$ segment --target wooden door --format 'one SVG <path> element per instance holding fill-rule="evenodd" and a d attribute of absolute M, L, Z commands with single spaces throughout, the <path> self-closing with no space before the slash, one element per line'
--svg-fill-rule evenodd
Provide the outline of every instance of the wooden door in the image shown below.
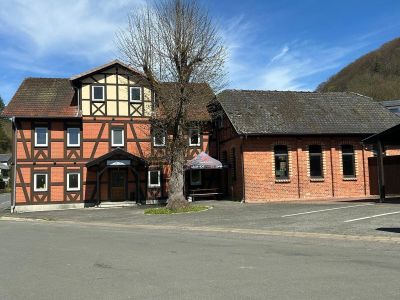
<path fill-rule="evenodd" d="M 120 169 L 116 169 L 118 170 L 112 170 L 111 173 L 111 182 L 110 186 L 111 190 L 111 201 L 126 201 L 127 199 L 126 191 L 127 185 L 127 174 L 126 170 Z"/>

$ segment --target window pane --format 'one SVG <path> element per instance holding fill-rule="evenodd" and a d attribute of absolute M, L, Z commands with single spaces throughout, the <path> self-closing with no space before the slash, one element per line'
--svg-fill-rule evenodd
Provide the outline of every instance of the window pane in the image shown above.
<path fill-rule="evenodd" d="M 47 189 L 46 188 L 46 175 L 44 174 L 36 174 L 36 189 L 41 190 Z"/>
<path fill-rule="evenodd" d="M 355 163 L 354 150 L 353 146 L 349 145 L 343 145 L 342 148 L 342 155 L 343 171 L 343 175 L 346 177 L 354 177 L 355 175 Z"/>
<path fill-rule="evenodd" d="M 319 155 L 310 155 L 310 176 L 313 177 L 322 177 L 322 163 L 321 156 Z"/>
<path fill-rule="evenodd" d="M 309 151 L 310 171 L 310 176 L 313 177 L 323 177 L 323 173 L 322 158 L 322 147 L 319 145 L 310 145 L 309 147 Z"/>
<path fill-rule="evenodd" d="M 68 144 L 73 145 L 77 145 L 79 144 L 79 140 L 80 130 L 79 128 L 68 128 Z"/>
<path fill-rule="evenodd" d="M 132 88 L 130 89 L 131 95 L 131 101 L 141 101 L 141 92 L 140 88 Z"/>
<path fill-rule="evenodd" d="M 159 185 L 159 172 L 157 171 L 150 171 L 150 184 L 153 185 Z"/>
<path fill-rule="evenodd" d="M 102 86 L 94 86 L 93 89 L 93 99 L 98 100 L 102 100 L 104 99 L 103 95 L 104 87 Z"/>
<path fill-rule="evenodd" d="M 346 176 L 355 176 L 354 162 L 354 158 L 353 155 L 343 155 L 343 175 Z"/>
<path fill-rule="evenodd" d="M 47 128 L 36 128 L 36 144 L 39 145 L 43 145 L 47 144 Z"/>
<path fill-rule="evenodd" d="M 76 173 L 72 173 L 74 174 L 68 174 L 69 178 L 69 188 L 74 189 L 80 188 L 79 187 L 79 175 Z"/>
<path fill-rule="evenodd" d="M 276 146 L 274 147 L 275 157 L 275 175 L 277 179 L 287 179 L 288 177 L 288 151 L 286 146 Z"/>
<path fill-rule="evenodd" d="M 198 141 L 200 140 L 199 137 L 199 131 L 197 130 L 191 130 L 190 143 L 192 145 L 197 145 L 201 142 Z"/>
<path fill-rule="evenodd" d="M 122 145 L 123 143 L 123 130 L 121 129 L 113 129 L 113 145 Z"/>
<path fill-rule="evenodd" d="M 161 145 L 165 145 L 165 135 L 164 131 L 160 130 L 156 130 L 154 134 L 154 145 L 161 146 Z"/>

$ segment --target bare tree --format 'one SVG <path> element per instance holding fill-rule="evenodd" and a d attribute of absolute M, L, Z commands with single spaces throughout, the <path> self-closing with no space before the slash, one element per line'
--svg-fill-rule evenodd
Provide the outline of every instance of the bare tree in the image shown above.
<path fill-rule="evenodd" d="M 225 75 L 224 67 L 226 56 L 226 51 L 217 27 L 210 17 L 207 11 L 195 0 L 158 0 L 148 3 L 146 7 L 129 15 L 127 28 L 117 33 L 117 41 L 123 59 L 132 66 L 143 71 L 147 81 L 156 94 L 160 105 L 154 116 L 154 121 L 160 129 L 168 133 L 166 156 L 171 167 L 171 174 L 169 184 L 168 207 L 173 209 L 189 205 L 183 194 L 184 180 L 184 167 L 187 144 L 187 128 L 192 125 L 188 112 L 188 108 L 197 99 L 193 86 L 202 83 L 208 84 L 216 91 L 224 85 Z"/>

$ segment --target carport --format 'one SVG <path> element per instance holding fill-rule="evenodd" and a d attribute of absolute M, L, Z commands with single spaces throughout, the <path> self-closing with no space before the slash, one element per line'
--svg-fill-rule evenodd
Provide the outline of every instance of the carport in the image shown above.
<path fill-rule="evenodd" d="M 384 152 L 385 146 L 400 146 L 400 124 L 379 133 L 371 136 L 367 138 L 362 141 L 364 145 L 374 145 L 377 153 L 376 153 L 378 176 L 378 185 L 380 200 L 380 202 L 384 202 L 386 197 L 386 185 L 384 163 Z M 400 156 L 392 156 L 400 161 Z M 394 180 L 400 180 L 400 178 L 394 178 Z"/>

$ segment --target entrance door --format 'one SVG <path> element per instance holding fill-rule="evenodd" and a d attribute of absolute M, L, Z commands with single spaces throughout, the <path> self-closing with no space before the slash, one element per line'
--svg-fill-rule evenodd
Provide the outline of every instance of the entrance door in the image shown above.
<path fill-rule="evenodd" d="M 118 170 L 112 170 L 111 173 L 111 201 L 123 201 L 127 200 L 126 190 L 127 184 L 127 174 L 126 170 L 116 169 Z"/>

